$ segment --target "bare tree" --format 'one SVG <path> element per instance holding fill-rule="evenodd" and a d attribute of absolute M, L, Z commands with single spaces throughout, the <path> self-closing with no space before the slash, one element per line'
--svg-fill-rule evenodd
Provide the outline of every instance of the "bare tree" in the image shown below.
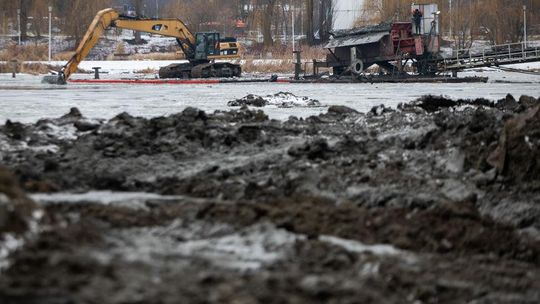
<path fill-rule="evenodd" d="M 304 27 L 305 27 L 306 40 L 309 45 L 313 45 L 315 43 L 314 30 L 314 0 L 305 0 L 305 23 Z"/>
<path fill-rule="evenodd" d="M 143 5 L 142 0 L 134 0 L 134 3 L 136 14 L 139 17 L 143 15 Z M 134 43 L 137 44 L 142 44 L 143 42 L 142 38 L 141 37 L 141 33 L 138 31 L 134 31 Z"/>
<path fill-rule="evenodd" d="M 484 14 L 480 21 L 480 23 L 484 28 L 487 38 L 494 44 L 499 44 L 520 41 L 523 37 L 523 29 L 522 4 L 507 0 L 497 0 L 492 4 L 492 8 Z"/>
<path fill-rule="evenodd" d="M 31 1 L 33 2 L 31 6 L 30 13 L 32 20 L 30 28 L 33 33 L 38 37 L 41 37 L 42 33 L 47 30 L 48 18 L 48 3 L 45 1 Z"/>
<path fill-rule="evenodd" d="M 27 36 L 28 28 L 28 18 L 30 9 L 32 4 L 31 0 L 19 0 L 20 17 L 21 31 L 21 40 L 25 41 L 29 37 Z"/>
<path fill-rule="evenodd" d="M 66 6 L 62 6 L 63 21 L 61 26 L 64 33 L 73 37 L 78 41 L 82 38 L 98 11 L 111 6 L 111 0 L 95 0 L 91 1 L 83 0 L 72 0 L 66 3 Z"/>
<path fill-rule="evenodd" d="M 272 35 L 272 26 L 274 18 L 274 12 L 275 8 L 276 0 L 263 0 L 263 10 L 262 23 L 263 43 L 265 47 L 273 46 L 274 42 Z"/>
<path fill-rule="evenodd" d="M 319 34 L 321 42 L 327 41 L 330 37 L 330 32 L 332 31 L 334 22 L 335 9 L 334 0 L 320 0 L 319 13 Z"/>

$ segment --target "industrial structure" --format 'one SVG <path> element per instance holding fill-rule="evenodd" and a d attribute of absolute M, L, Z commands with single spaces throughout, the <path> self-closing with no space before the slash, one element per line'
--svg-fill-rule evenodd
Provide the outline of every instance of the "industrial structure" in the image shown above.
<path fill-rule="evenodd" d="M 405 66 L 410 62 L 416 67 L 419 74 L 428 75 L 438 72 L 436 64 L 440 57 L 440 43 L 438 19 L 439 12 L 435 3 L 428 5 L 413 5 L 413 9 L 418 9 L 423 12 L 424 17 L 420 25 L 421 31 L 418 33 L 413 30 L 413 22 L 397 22 L 387 23 L 348 30 L 336 31 L 332 33 L 333 38 L 325 46 L 329 51 L 326 61 L 314 62 L 315 74 L 320 67 L 332 68 L 335 76 L 350 75 L 360 75 L 369 67 L 376 64 L 393 75 L 403 75 Z"/>
<path fill-rule="evenodd" d="M 329 50 L 325 61 L 313 61 L 314 75 L 319 75 L 319 68 L 332 68 L 334 77 L 343 77 L 362 78 L 365 70 L 376 64 L 392 78 L 400 78 L 414 76 L 433 76 L 444 73 L 451 73 L 456 76 L 457 71 L 470 68 L 497 66 L 505 64 L 510 64 L 540 61 L 540 49 L 527 46 L 527 42 L 492 46 L 476 51 L 468 49 L 453 51 L 452 55 L 443 57 L 440 48 L 439 12 L 436 4 L 417 4 L 412 6 L 412 11 L 418 9 L 423 17 L 418 25 L 421 31 L 417 32 L 414 21 L 384 23 L 373 26 L 367 26 L 350 30 L 336 31 L 332 33 L 333 38 L 324 46 Z M 414 73 L 407 73 L 406 68 L 413 67 Z"/>

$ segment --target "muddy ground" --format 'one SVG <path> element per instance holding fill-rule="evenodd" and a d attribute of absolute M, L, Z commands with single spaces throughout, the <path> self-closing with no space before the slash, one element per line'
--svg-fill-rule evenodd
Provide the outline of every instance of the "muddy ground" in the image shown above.
<path fill-rule="evenodd" d="M 62 117 L 25 125 L 9 121 L 0 128 L 0 183 L 0 303 L 540 303 L 540 100 L 531 97 L 507 98 L 497 102 L 482 100 L 451 100 L 429 96 L 395 109 L 377 107 L 368 113 L 359 113 L 346 107 L 332 106 L 327 113 L 305 119 L 269 120 L 263 111 L 241 108 L 225 112 L 207 113 L 191 108 L 172 116 L 147 119 L 122 114 L 109 121 L 88 120 L 76 109 Z"/>

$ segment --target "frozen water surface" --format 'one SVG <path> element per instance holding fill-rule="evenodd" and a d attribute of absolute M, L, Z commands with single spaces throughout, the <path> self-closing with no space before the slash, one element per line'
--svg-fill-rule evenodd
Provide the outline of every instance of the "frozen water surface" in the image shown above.
<path fill-rule="evenodd" d="M 43 117 L 58 117 L 68 112 L 71 107 L 78 107 L 87 118 L 111 118 L 123 111 L 135 116 L 152 117 L 177 113 L 190 106 L 210 112 L 231 109 L 227 105 L 228 101 L 246 96 L 248 94 L 265 95 L 274 94 L 282 91 L 318 100 L 324 105 L 345 105 L 363 112 L 369 111 L 373 106 L 383 104 L 387 106 L 394 107 L 403 102 L 408 102 L 426 94 L 445 95 L 454 98 L 478 98 L 499 99 L 510 93 L 518 97 L 522 95 L 540 96 L 540 76 L 494 71 L 489 70 L 482 73 L 476 72 L 463 73 L 459 76 L 469 76 L 476 75 L 490 77 L 490 83 L 428 84 L 424 83 L 412 84 L 305 84 L 259 83 L 197 85 L 144 85 L 114 84 L 69 84 L 65 86 L 59 86 L 40 84 L 41 76 L 19 75 L 13 80 L 9 74 L 0 74 L 0 124 L 9 119 L 22 122 L 34 122 Z M 290 115 L 304 117 L 326 112 L 326 107 L 316 108 L 279 108 L 275 106 L 270 106 L 263 109 L 273 119 L 287 119 Z M 138 76 L 133 74 L 125 75 L 110 74 L 103 77 L 117 78 Z M 89 78 L 91 75 L 75 75 L 75 78 Z M 515 83 L 499 83 L 494 81 L 511 81 Z"/>

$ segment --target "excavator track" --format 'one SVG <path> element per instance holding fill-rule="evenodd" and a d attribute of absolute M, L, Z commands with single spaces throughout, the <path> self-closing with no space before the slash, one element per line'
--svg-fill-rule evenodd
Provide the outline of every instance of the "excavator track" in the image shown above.
<path fill-rule="evenodd" d="M 163 67 L 159 71 L 159 77 L 162 79 L 174 79 L 181 78 L 179 79 L 196 78 L 222 78 L 241 77 L 241 68 L 239 64 L 225 63 L 207 63 L 199 64 L 194 66 L 189 63 L 182 63 L 180 64 L 173 64 Z"/>
<path fill-rule="evenodd" d="M 192 71 L 193 65 L 190 63 L 181 63 L 179 64 L 171 64 L 167 66 L 163 67 L 160 68 L 159 73 L 159 78 L 164 79 L 185 79 L 192 78 L 191 73 L 192 75 Z"/>

